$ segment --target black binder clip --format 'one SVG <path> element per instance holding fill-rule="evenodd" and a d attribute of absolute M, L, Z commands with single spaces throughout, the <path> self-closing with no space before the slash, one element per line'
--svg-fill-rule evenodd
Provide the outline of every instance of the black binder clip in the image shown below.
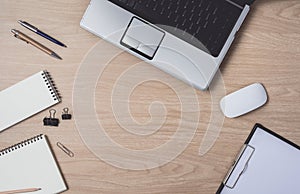
<path fill-rule="evenodd" d="M 72 115 L 68 113 L 69 111 L 69 109 L 68 108 L 64 108 L 63 110 L 62 117 L 63 120 L 71 120 L 72 116 Z"/>
<path fill-rule="evenodd" d="M 56 128 L 59 124 L 59 119 L 55 118 L 55 116 L 56 110 L 52 109 L 49 110 L 50 116 L 49 118 L 45 117 L 43 120 L 44 126 L 56 126 Z"/>

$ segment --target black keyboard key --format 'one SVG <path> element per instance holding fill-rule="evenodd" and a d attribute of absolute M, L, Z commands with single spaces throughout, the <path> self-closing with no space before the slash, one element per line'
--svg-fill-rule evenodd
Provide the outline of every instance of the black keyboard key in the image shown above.
<path fill-rule="evenodd" d="M 134 7 L 136 3 L 136 0 L 128 0 L 127 5 L 130 7 Z"/>

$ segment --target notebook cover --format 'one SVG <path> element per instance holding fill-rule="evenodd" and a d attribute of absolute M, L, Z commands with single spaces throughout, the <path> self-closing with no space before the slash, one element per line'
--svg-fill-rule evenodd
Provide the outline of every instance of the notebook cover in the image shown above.
<path fill-rule="evenodd" d="M 59 95 L 49 74 L 47 71 L 41 71 L 24 80 L 0 92 L 0 132 L 9 127 L 20 122 L 25 119 L 47 108 L 60 102 L 61 101 Z"/>
<path fill-rule="evenodd" d="M 62 176 L 59 168 L 55 160 L 52 152 L 49 146 L 46 135 L 39 135 L 37 136 L 22 142 L 0 151 L 0 192 L 3 191 L 16 190 L 30 188 L 41 188 L 41 190 L 33 192 L 36 194 L 48 194 L 59 193 L 67 189 L 65 182 Z"/>

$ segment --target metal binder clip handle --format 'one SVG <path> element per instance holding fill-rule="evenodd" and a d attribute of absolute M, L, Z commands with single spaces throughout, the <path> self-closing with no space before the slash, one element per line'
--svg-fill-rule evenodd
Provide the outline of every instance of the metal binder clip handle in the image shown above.
<path fill-rule="evenodd" d="M 255 150 L 255 148 L 247 144 L 245 144 L 242 148 L 238 156 L 233 165 L 227 174 L 223 182 L 225 186 L 231 189 L 233 189 L 236 185 L 241 176 L 245 173 L 249 164 L 249 162 Z"/>
<path fill-rule="evenodd" d="M 55 109 L 51 109 L 49 110 L 50 116 L 50 118 L 55 118 L 56 110 Z"/>

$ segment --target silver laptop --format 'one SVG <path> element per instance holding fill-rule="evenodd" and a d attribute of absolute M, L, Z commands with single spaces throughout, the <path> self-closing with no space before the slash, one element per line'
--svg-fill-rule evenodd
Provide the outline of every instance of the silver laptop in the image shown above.
<path fill-rule="evenodd" d="M 235 37 L 236 32 L 238 31 L 249 11 L 250 7 L 254 0 L 91 0 L 91 1 L 80 23 L 81 27 L 98 36 L 126 50 L 132 54 L 194 87 L 203 90 L 207 89 L 217 70 Z"/>

